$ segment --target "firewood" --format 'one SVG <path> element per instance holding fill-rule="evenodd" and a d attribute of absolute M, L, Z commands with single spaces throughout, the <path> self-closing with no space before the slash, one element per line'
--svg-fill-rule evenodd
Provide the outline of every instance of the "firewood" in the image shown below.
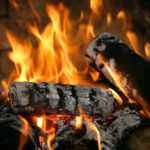
<path fill-rule="evenodd" d="M 128 99 L 137 103 L 141 106 L 148 118 L 149 116 L 150 118 L 150 112 L 149 114 L 150 108 L 149 106 L 150 102 L 150 91 L 149 93 L 150 85 L 150 63 L 145 60 L 134 52 L 131 48 L 122 42 L 119 38 L 114 35 L 107 33 L 102 33 L 91 42 L 88 47 L 86 52 L 86 56 L 89 63 L 91 67 L 95 66 L 95 69 L 100 72 L 104 74 L 104 75 L 111 83 L 117 87 L 125 94 Z"/>
<path fill-rule="evenodd" d="M 78 106 L 82 106 L 81 107 L 84 113 L 92 115 L 92 116 L 107 117 L 112 115 L 114 108 L 114 98 L 111 92 L 105 89 L 100 88 L 96 87 L 92 87 L 76 85 L 66 85 L 51 83 L 41 82 L 43 83 L 21 82 L 15 82 L 11 84 L 9 88 L 10 92 L 9 93 L 11 105 L 13 110 L 18 113 L 25 114 L 31 114 L 35 115 L 40 114 L 64 114 L 79 115 L 79 111 Z"/>
<path fill-rule="evenodd" d="M 37 132 L 34 131 L 36 130 L 33 130 L 32 126 L 29 125 L 28 127 L 28 131 L 27 131 L 23 128 L 24 124 L 24 122 L 20 119 L 16 113 L 14 113 L 8 103 L 3 101 L 0 101 L 0 149 L 9 149 L 13 150 L 18 149 L 20 144 L 22 144 L 21 141 L 21 140 L 26 142 L 22 145 L 22 149 L 27 150 L 33 149 L 37 149 L 40 148 L 39 140 L 37 136 Z"/>
<path fill-rule="evenodd" d="M 102 149 L 111 150 L 117 150 L 121 142 L 124 142 L 124 138 L 126 138 L 132 131 L 134 129 L 141 125 L 142 121 L 142 119 L 139 113 L 135 110 L 131 108 L 127 107 L 126 107 L 115 112 L 114 117 L 105 127 L 103 123 L 99 124 L 97 122 L 93 121 L 92 123 L 96 126 L 99 131 L 101 138 L 101 145 Z M 83 123 L 84 127 L 82 129 L 76 130 L 74 126 L 72 125 L 67 124 L 65 125 L 56 132 L 55 138 L 53 142 L 52 141 L 52 146 L 53 150 L 57 150 L 61 149 L 64 150 L 71 149 L 75 150 L 77 149 L 98 150 L 97 141 L 97 135 L 95 131 L 91 130 L 89 126 L 87 125 L 85 121 Z"/>

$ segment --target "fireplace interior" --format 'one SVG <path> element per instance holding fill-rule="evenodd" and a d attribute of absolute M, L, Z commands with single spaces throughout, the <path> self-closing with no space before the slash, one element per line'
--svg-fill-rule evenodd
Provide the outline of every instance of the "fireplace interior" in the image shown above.
<path fill-rule="evenodd" d="M 150 5 L 148 0 L 71 0 L 1 0 L 0 3 L 0 149 L 13 150 L 117 150 L 146 150 L 150 149 L 150 64 Z"/>

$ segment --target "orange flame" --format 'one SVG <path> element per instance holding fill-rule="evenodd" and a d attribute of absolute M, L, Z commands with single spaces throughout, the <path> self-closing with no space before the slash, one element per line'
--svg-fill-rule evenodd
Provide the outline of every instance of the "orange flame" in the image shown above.
<path fill-rule="evenodd" d="M 127 37 L 133 49 L 134 49 L 136 53 L 140 55 L 140 52 L 138 46 L 138 40 L 136 35 L 134 35 L 136 34 L 130 31 L 127 31 L 126 34 Z"/>
<path fill-rule="evenodd" d="M 39 14 L 36 10 L 34 6 L 33 5 L 32 0 L 28 0 L 28 2 L 31 8 L 37 19 L 41 24 L 41 18 Z"/>
<path fill-rule="evenodd" d="M 14 7 L 17 12 L 19 11 L 19 6 L 15 0 L 9 0 L 9 3 Z"/>
<path fill-rule="evenodd" d="M 116 17 L 118 19 L 120 19 L 125 20 L 126 18 L 125 12 L 122 10 L 120 11 L 119 11 Z"/>
<path fill-rule="evenodd" d="M 22 133 L 20 136 L 20 140 L 18 148 L 18 150 L 22 150 L 26 142 L 27 142 L 29 129 L 29 125 L 26 119 L 19 115 L 18 116 L 23 123 L 22 129 L 20 130 L 23 130 L 26 135 L 25 137 Z"/>
<path fill-rule="evenodd" d="M 122 98 L 118 95 L 116 91 L 111 88 L 108 88 L 112 93 L 114 96 L 114 97 L 121 106 L 123 103 L 123 102 Z"/>
<path fill-rule="evenodd" d="M 93 13 L 94 14 L 99 15 L 100 11 L 100 9 L 104 9 L 103 3 L 102 0 L 90 0 L 90 8 L 92 9 Z"/>
<path fill-rule="evenodd" d="M 112 20 L 112 18 L 111 13 L 107 13 L 106 17 L 106 21 L 108 26 L 111 24 Z"/>
<path fill-rule="evenodd" d="M 150 58 L 150 44 L 148 43 L 146 43 L 145 46 L 145 54 L 147 58 Z"/>
<path fill-rule="evenodd" d="M 81 79 L 87 73 L 83 73 L 86 66 L 83 60 L 83 56 L 80 55 L 80 46 L 87 43 L 93 38 L 95 37 L 94 31 L 94 27 L 90 24 L 86 26 L 82 24 L 78 25 L 73 21 L 69 20 L 69 11 L 61 2 L 57 7 L 57 8 L 51 5 L 46 5 L 46 9 L 49 17 L 51 21 L 45 28 L 42 33 L 39 31 L 37 26 L 34 26 L 27 24 L 27 29 L 37 38 L 38 42 L 38 46 L 36 49 L 29 40 L 22 40 L 22 42 L 15 37 L 11 32 L 7 30 L 6 33 L 8 39 L 11 45 L 13 50 L 9 53 L 9 57 L 15 64 L 15 70 L 11 74 L 9 79 L 8 84 L 13 81 L 23 81 L 40 82 L 45 81 L 54 82 L 58 83 L 58 82 L 70 84 L 78 84 L 78 83 L 82 84 Z M 81 71 L 79 71 L 75 64 L 82 59 L 83 65 L 81 64 L 78 65 Z M 79 30 L 75 35 L 74 30 L 73 32 L 75 26 L 77 26 Z M 82 21 L 83 14 L 82 12 L 80 18 L 78 21 Z M 82 36 L 86 34 L 86 38 Z M 79 42 L 80 38 L 82 41 Z"/>
<path fill-rule="evenodd" d="M 94 124 L 90 121 L 89 120 L 88 118 L 85 118 L 85 120 L 89 128 L 95 132 L 96 132 L 97 136 L 98 149 L 101 150 L 101 141 L 100 132 Z"/>
<path fill-rule="evenodd" d="M 52 127 L 50 133 L 49 131 L 49 136 L 47 140 L 47 142 L 49 150 L 52 150 L 51 144 L 55 137 L 55 129 L 56 128 Z"/>
<path fill-rule="evenodd" d="M 89 72 L 90 76 L 91 76 L 93 81 L 95 82 L 99 79 L 99 75 L 100 73 L 93 69 L 92 68 Z"/>
<path fill-rule="evenodd" d="M 76 129 L 81 129 L 82 127 L 84 117 L 82 109 L 80 105 L 78 107 L 80 114 L 80 116 L 77 116 L 76 119 L 76 126 L 75 124 Z"/>

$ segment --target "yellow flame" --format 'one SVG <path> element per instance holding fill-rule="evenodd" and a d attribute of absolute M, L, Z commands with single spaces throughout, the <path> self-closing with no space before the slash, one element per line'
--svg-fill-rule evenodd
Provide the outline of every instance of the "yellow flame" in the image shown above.
<path fill-rule="evenodd" d="M 85 118 L 85 120 L 89 128 L 95 132 L 96 132 L 97 136 L 98 149 L 101 150 L 101 141 L 100 132 L 95 125 L 91 122 L 90 122 L 88 118 Z"/>
<path fill-rule="evenodd" d="M 114 97 L 121 106 L 123 103 L 123 102 L 122 98 L 118 95 L 116 91 L 111 88 L 107 88 L 113 93 Z"/>
<path fill-rule="evenodd" d="M 37 117 L 36 120 L 36 125 L 41 128 L 42 128 L 43 122 L 43 117 Z"/>
<path fill-rule="evenodd" d="M 77 116 L 75 120 L 76 126 L 75 124 L 76 129 L 81 129 L 82 127 L 84 116 L 81 106 L 79 104 L 78 108 L 80 113 L 80 116 Z"/>
<path fill-rule="evenodd" d="M 136 34 L 130 31 L 128 31 L 127 30 L 126 35 L 132 47 L 136 53 L 140 55 L 140 52 L 138 46 L 138 40 Z"/>

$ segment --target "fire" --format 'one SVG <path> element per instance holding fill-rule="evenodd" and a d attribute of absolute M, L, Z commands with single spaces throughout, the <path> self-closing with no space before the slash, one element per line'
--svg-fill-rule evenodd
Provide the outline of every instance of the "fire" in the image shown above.
<path fill-rule="evenodd" d="M 75 125 L 76 129 L 82 129 L 84 119 L 85 121 L 85 122 L 89 128 L 95 132 L 96 132 L 97 136 L 98 149 L 101 150 L 101 145 L 100 132 L 96 126 L 91 122 L 92 118 L 88 115 L 84 113 L 83 112 L 83 111 L 80 105 L 79 105 L 78 109 L 79 109 L 80 114 L 81 115 L 76 117 L 76 123 L 75 121 L 76 124 Z"/>
<path fill-rule="evenodd" d="M 36 117 L 36 125 L 41 128 L 42 128 L 43 121 L 43 117 Z"/>
<path fill-rule="evenodd" d="M 111 13 L 107 13 L 106 20 L 108 26 L 111 24 L 112 20 L 112 18 Z"/>
<path fill-rule="evenodd" d="M 26 142 L 27 142 L 29 129 L 29 125 L 26 119 L 19 115 L 18 116 L 23 123 L 21 130 L 23 130 L 25 135 L 26 135 L 26 137 L 22 135 L 24 134 L 22 134 L 20 136 L 20 140 L 18 148 L 18 150 L 22 150 Z"/>
<path fill-rule="evenodd" d="M 52 150 L 51 144 L 55 137 L 55 128 L 54 127 L 50 129 L 52 130 L 49 132 L 49 135 L 47 141 L 49 150 Z"/>
<path fill-rule="evenodd" d="M 92 68 L 89 72 L 89 73 L 92 78 L 95 83 L 99 78 L 100 73 L 96 71 L 93 69 Z"/>
<path fill-rule="evenodd" d="M 82 127 L 84 117 L 83 112 L 81 106 L 78 107 L 80 114 L 80 116 L 77 116 L 76 119 L 76 126 L 75 124 L 76 128 L 77 129 L 81 129 Z"/>
<path fill-rule="evenodd" d="M 138 40 L 136 35 L 134 35 L 136 34 L 130 31 L 127 31 L 126 34 L 127 37 L 133 49 L 134 49 L 136 53 L 140 55 L 140 52 L 138 46 Z"/>
<path fill-rule="evenodd" d="M 94 14 L 99 15 L 101 9 L 105 9 L 104 8 L 102 0 L 90 0 L 90 8 L 92 9 L 93 13 Z"/>
<path fill-rule="evenodd" d="M 82 55 L 84 52 L 81 48 L 88 44 L 95 36 L 94 24 L 97 17 L 101 17 L 106 12 L 103 4 L 102 0 L 90 0 L 90 7 L 92 11 L 88 21 L 88 23 L 83 23 L 85 15 L 83 11 L 81 11 L 80 19 L 74 20 L 69 19 L 70 10 L 61 3 L 57 6 L 46 4 L 46 10 L 50 21 L 41 32 L 36 25 L 26 24 L 26 27 L 29 32 L 36 37 L 38 43 L 36 48 L 30 40 L 26 39 L 25 40 L 21 39 L 21 41 L 13 34 L 8 30 L 6 31 L 6 35 L 12 47 L 12 51 L 8 54 L 11 61 L 15 64 L 15 68 L 9 77 L 8 81 L 2 81 L 3 86 L 5 87 L 6 91 L 8 91 L 8 85 L 13 81 L 22 81 L 41 82 L 45 81 L 58 83 L 71 84 L 81 84 L 88 83 L 84 77 L 89 73 L 95 83 L 99 78 L 99 73 L 95 71 L 88 71 L 87 66 L 84 61 L 84 56 Z M 48 115 L 50 116 L 42 115 L 44 116 L 36 117 L 32 118 L 35 122 L 37 126 L 41 128 L 48 136 L 47 144 L 50 150 L 52 150 L 51 144 L 55 137 L 55 128 L 53 123 L 49 126 L 47 122 L 49 121 L 53 121 L 58 118 L 63 119 L 72 117 L 69 115 Z M 83 113 L 81 108 L 79 106 L 80 116 L 76 116 L 76 123 L 75 125 L 76 129 L 81 129 L 84 119 L 87 125 L 97 134 L 98 148 L 101 150 L 101 144 L 100 133 L 96 126 L 88 120 L 92 118 L 91 117 Z M 137 45 L 137 38 L 133 32 L 128 31 L 126 34 L 133 48 L 139 53 Z M 124 27 L 126 24 L 126 16 L 124 11 L 120 11 L 117 15 L 117 19 L 123 20 Z M 39 22 L 41 22 L 40 16 L 32 4 L 31 0 L 28 0 L 29 4 L 32 10 Z M 111 89 L 110 89 L 114 95 L 119 104 L 122 105 L 123 101 L 117 93 Z M 110 13 L 107 13 L 106 16 L 107 25 L 109 26 L 112 22 L 112 17 Z M 24 122 L 24 126 L 22 128 L 26 131 L 28 131 L 29 127 L 28 123 L 24 118 L 20 117 L 20 119 Z M 19 7 L 15 0 L 9 0 L 10 2 L 17 11 L 19 11 Z M 22 148 L 25 142 L 21 140 L 19 148 L 20 149 Z M 149 50 L 145 50 L 146 55 Z M 93 85 L 93 83 L 89 83 L 87 84 Z M 118 80 L 116 76 L 116 83 Z M 121 85 L 118 86 L 122 89 Z"/>
<path fill-rule="evenodd" d="M 19 12 L 19 6 L 15 0 L 9 0 L 9 3 L 14 7 L 17 12 Z"/>
<path fill-rule="evenodd" d="M 113 93 L 114 97 L 121 106 L 123 103 L 123 102 L 122 98 L 118 95 L 116 91 L 111 88 L 107 88 Z"/>
<path fill-rule="evenodd" d="M 147 58 L 150 58 L 150 44 L 148 43 L 146 43 L 145 46 L 145 54 Z"/>
<path fill-rule="evenodd" d="M 11 74 L 9 78 L 8 85 L 13 81 L 29 81 L 40 82 L 45 81 L 54 82 L 58 83 L 58 82 L 70 84 L 76 84 L 81 83 L 81 77 L 87 73 L 82 74 L 86 68 L 86 65 L 84 65 L 83 56 L 80 55 L 80 46 L 87 43 L 93 38 L 95 37 L 94 28 L 90 21 L 90 23 L 87 26 L 81 23 L 77 23 L 82 21 L 84 13 L 82 12 L 79 20 L 75 21 L 69 20 L 70 11 L 61 3 L 56 7 L 47 4 L 46 7 L 47 13 L 51 21 L 46 26 L 44 30 L 41 33 L 36 25 L 26 24 L 26 28 L 38 39 L 38 45 L 36 49 L 28 39 L 21 41 L 14 36 L 11 32 L 7 30 L 6 33 L 8 39 L 11 45 L 13 50 L 9 54 L 9 58 L 14 62 L 15 66 L 15 70 Z M 78 61 L 83 62 L 83 66 L 81 63 L 79 66 L 79 70 L 75 65 Z M 75 26 L 78 27 L 79 32 L 74 31 Z M 82 37 L 85 33 L 86 37 Z M 79 42 L 80 39 L 83 42 Z M 75 59 L 76 56 L 76 61 Z"/>
<path fill-rule="evenodd" d="M 113 78 L 113 79 L 115 82 L 115 83 L 124 94 L 127 98 L 134 102 L 137 100 L 143 108 L 143 111 L 148 118 L 150 118 L 149 106 L 142 97 L 137 94 L 134 90 L 130 92 L 132 92 L 132 94 L 129 94 L 127 89 L 126 89 L 122 83 L 123 83 L 124 77 L 120 74 L 122 73 L 118 72 L 115 70 L 112 71 L 111 69 L 103 57 L 103 56 L 100 55 L 99 60 L 100 58 L 100 61 L 104 64 L 107 69 L 109 73 Z"/>
<path fill-rule="evenodd" d="M 101 141 L 100 132 L 96 126 L 91 122 L 90 122 L 88 118 L 85 118 L 85 120 L 90 129 L 94 131 L 95 133 L 96 131 L 97 137 L 98 149 L 101 150 Z"/>
<path fill-rule="evenodd" d="M 116 17 L 118 19 L 120 19 L 125 20 L 126 18 L 125 12 L 122 10 L 120 11 L 119 11 Z"/>

